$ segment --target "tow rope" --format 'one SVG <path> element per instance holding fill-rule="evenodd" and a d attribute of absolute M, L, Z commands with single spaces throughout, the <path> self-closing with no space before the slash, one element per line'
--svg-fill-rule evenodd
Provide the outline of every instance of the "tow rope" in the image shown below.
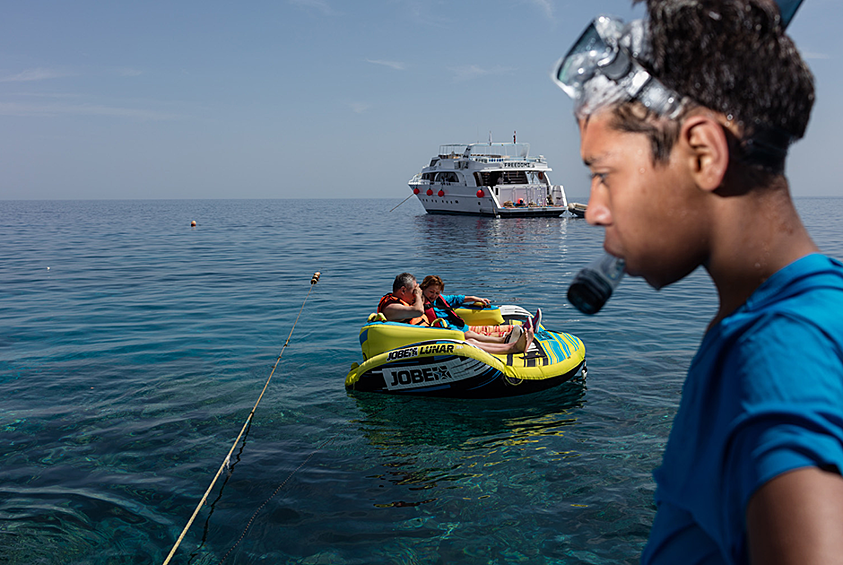
<path fill-rule="evenodd" d="M 291 479 L 293 475 L 307 464 L 313 456 L 326 446 L 334 441 L 340 432 L 338 431 L 330 438 L 326 440 L 313 451 L 307 457 L 301 464 L 288 474 L 288 476 L 280 483 L 272 494 L 261 504 L 248 521 L 239 538 L 234 544 L 219 561 L 220 565 L 226 560 L 231 553 L 240 543 L 243 539 L 259 513 L 278 493 L 287 483 Z"/>
<path fill-rule="evenodd" d="M 416 195 L 413 193 L 410 194 L 410 195 L 389 211 L 390 212 L 394 211 L 395 209 L 414 196 Z"/>
<path fill-rule="evenodd" d="M 167 565 L 172 558 L 208 497 L 216 482 L 225 468 L 229 466 L 231 456 L 244 433 L 249 426 L 256 410 L 271 380 L 285 350 L 288 345 L 309 296 L 313 288 L 319 280 L 321 273 L 317 271 L 312 277 L 310 283 L 310 287 L 301 307 L 300 311 L 296 319 L 267 380 L 254 406 L 248 416 L 241 430 L 209 486 L 177 540 L 162 565 Z"/>

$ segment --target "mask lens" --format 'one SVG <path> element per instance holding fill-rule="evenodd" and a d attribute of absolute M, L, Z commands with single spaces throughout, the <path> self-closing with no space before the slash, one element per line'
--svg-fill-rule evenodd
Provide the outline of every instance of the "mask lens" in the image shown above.
<path fill-rule="evenodd" d="M 607 44 L 601 37 L 593 22 L 587 28 L 568 53 L 560 62 L 557 68 L 556 77 L 560 87 L 571 97 L 575 99 L 581 95 L 583 88 L 583 84 L 593 77 L 596 69 L 609 63 L 614 59 L 615 49 Z"/>
<path fill-rule="evenodd" d="M 575 103 L 574 113 L 578 117 L 588 115 L 600 108 L 626 100 L 638 99 L 648 108 L 657 114 L 674 118 L 682 108 L 684 99 L 674 91 L 666 87 L 648 73 L 641 62 L 649 57 L 648 33 L 645 21 L 637 20 L 625 25 L 622 20 L 611 16 L 598 16 L 586 29 L 565 56 L 559 60 L 552 74 L 552 79 Z"/>

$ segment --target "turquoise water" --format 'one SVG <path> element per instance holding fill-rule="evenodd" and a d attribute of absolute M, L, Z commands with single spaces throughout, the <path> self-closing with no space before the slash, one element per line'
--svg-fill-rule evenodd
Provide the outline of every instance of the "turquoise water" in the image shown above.
<path fill-rule="evenodd" d="M 228 201 L 9 201 L 0 203 L 0 438 L 0 554 L 7 563 L 162 563 L 237 436 L 306 301 L 305 308 L 246 437 L 177 552 L 174 563 L 551 563 L 636 563 L 653 516 L 651 471 L 660 461 L 686 368 L 717 303 L 713 288 L 702 271 L 657 294 L 639 280 L 625 280 L 605 310 L 593 318 L 581 315 L 563 299 L 571 276 L 600 252 L 602 232 L 577 219 L 493 219 L 428 216 L 414 200 L 388 212 L 399 200 L 236 200 Z M 469 401 L 396 398 L 346 393 L 342 383 L 351 363 L 360 360 L 357 331 L 397 272 L 442 275 L 448 289 L 544 311 L 544 326 L 577 334 L 588 346 L 588 380 L 515 400 Z M 801 199 L 797 204 L 812 234 L 825 252 L 843 257 L 843 199 Z M 318 286 L 308 284 L 314 271 L 323 272 Z"/>

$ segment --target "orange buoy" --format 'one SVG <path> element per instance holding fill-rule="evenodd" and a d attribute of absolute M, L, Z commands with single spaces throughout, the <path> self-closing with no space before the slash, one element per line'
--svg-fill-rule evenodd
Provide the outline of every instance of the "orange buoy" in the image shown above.
<path fill-rule="evenodd" d="M 476 194 L 477 197 L 480 198 L 484 197 L 484 191 L 481 189 L 479 189 Z"/>
<path fill-rule="evenodd" d="M 192 221 L 191 222 L 191 227 L 196 227 L 196 225 L 197 225 L 195 220 L 194 220 Z"/>

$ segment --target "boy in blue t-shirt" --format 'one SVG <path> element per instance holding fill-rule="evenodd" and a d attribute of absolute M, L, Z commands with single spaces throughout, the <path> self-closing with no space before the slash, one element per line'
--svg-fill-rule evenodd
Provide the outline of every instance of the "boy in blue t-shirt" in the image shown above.
<path fill-rule="evenodd" d="M 612 17 L 597 17 L 558 66 L 553 78 L 574 101 L 583 159 L 593 175 L 586 220 L 605 229 L 604 249 L 625 261 L 628 274 L 642 277 L 656 289 L 676 282 L 703 265 L 717 288 L 720 303 L 690 368 L 661 466 L 655 473 L 657 512 L 642 563 L 763 563 L 824 564 L 843 560 L 843 264 L 819 254 L 793 206 L 783 168 L 788 146 L 805 133 L 814 97 L 813 77 L 783 29 L 795 10 L 792 1 L 782 13 L 771 0 L 647 0 L 648 21 L 625 24 Z"/>

